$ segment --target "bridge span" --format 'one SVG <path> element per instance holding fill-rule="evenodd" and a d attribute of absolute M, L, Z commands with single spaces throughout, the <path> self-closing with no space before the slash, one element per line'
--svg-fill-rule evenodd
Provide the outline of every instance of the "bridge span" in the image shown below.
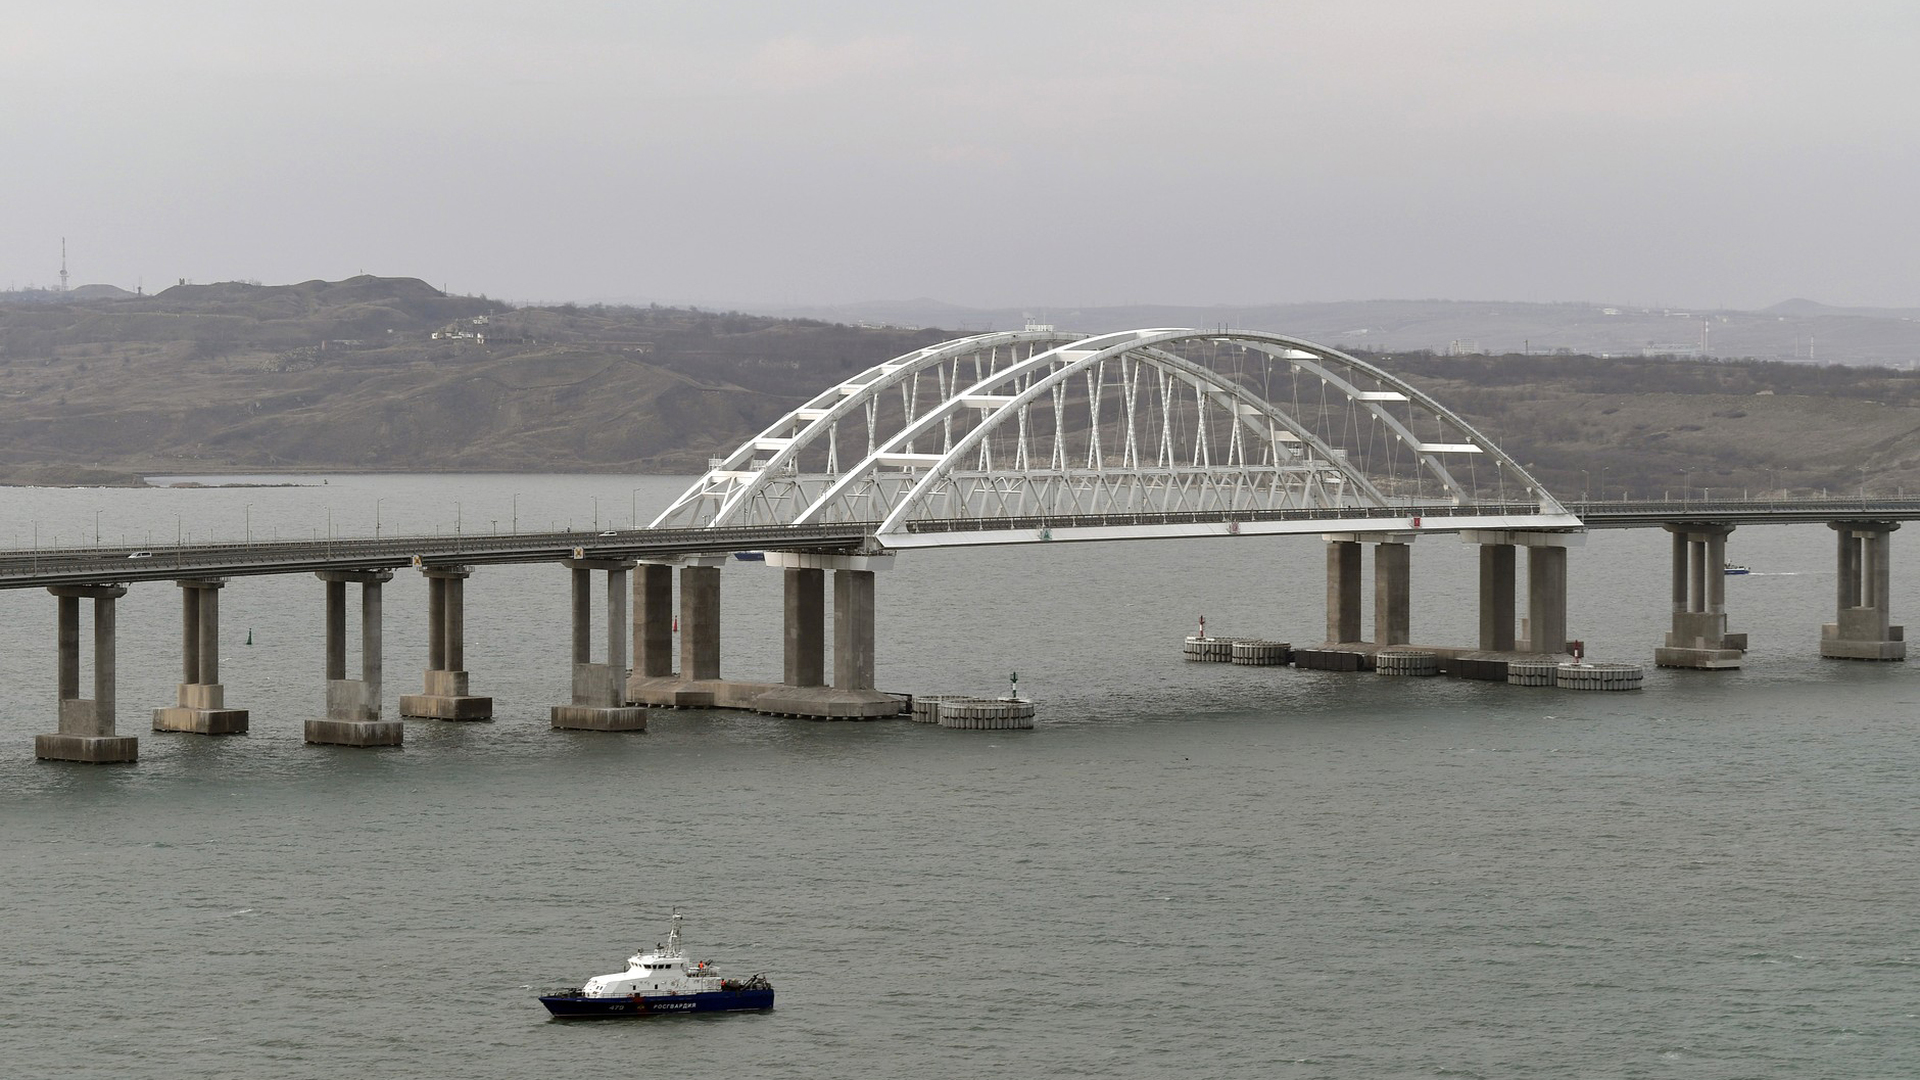
<path fill-rule="evenodd" d="M 135 584 L 173 580 L 182 594 L 182 679 L 175 705 L 154 710 L 154 730 L 216 734 L 246 731 L 247 711 L 228 708 L 218 674 L 218 595 L 231 578 L 313 572 L 324 584 L 325 718 L 306 721 L 308 741 L 360 746 L 400 744 L 402 723 L 382 716 L 381 586 L 409 567 L 427 581 L 429 661 L 422 693 L 401 695 L 400 716 L 457 720 L 491 717 L 492 699 L 473 694 L 464 664 L 464 582 L 479 566 L 558 562 L 572 571 L 573 699 L 551 709 L 554 727 L 640 731 L 648 705 L 741 707 L 778 715 L 850 718 L 897 714 L 901 700 L 873 688 L 875 576 L 902 550 L 969 545 L 1320 535 L 1327 545 L 1326 648 L 1378 649 L 1410 644 L 1411 544 L 1434 532 L 1479 546 L 1479 639 L 1452 650 L 1492 658 L 1566 653 L 1566 561 L 1589 529 L 1662 527 L 1673 535 L 1672 624 L 1656 663 L 1709 669 L 1738 667 L 1746 640 L 1728 630 L 1722 581 L 1727 538 L 1740 525 L 1824 521 L 1838 535 L 1836 619 L 1822 630 L 1823 656 L 1904 659 L 1904 631 L 1889 621 L 1890 534 L 1920 514 L 1920 499 L 1872 499 L 1562 503 L 1502 449 L 1431 397 L 1376 365 L 1306 340 L 1262 332 L 1154 328 L 1088 337 L 1039 328 L 964 337 L 899 356 L 831 386 L 720 458 L 645 529 L 22 551 L 0 555 L 0 588 L 46 587 L 58 600 L 59 731 L 36 739 L 39 757 L 83 761 L 133 761 L 138 743 L 114 727 L 114 601 Z M 780 684 L 745 683 L 720 677 L 719 572 L 730 552 L 752 550 L 783 570 L 785 662 Z M 79 600 L 93 600 L 93 696 L 81 697 Z M 347 677 L 347 585 L 359 585 L 362 645 L 358 678 Z M 597 651 L 590 617 L 594 573 L 605 574 L 606 643 Z M 1364 627 L 1363 570 L 1371 548 L 1373 627 Z M 832 666 L 827 668 L 826 574 L 833 573 Z"/>

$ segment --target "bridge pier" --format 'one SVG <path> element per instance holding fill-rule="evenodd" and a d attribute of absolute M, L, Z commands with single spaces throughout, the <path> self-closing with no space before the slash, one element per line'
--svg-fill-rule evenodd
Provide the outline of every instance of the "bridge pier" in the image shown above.
<path fill-rule="evenodd" d="M 572 690 L 571 704 L 551 706 L 551 726 L 556 729 L 617 731 L 645 731 L 646 709 L 628 705 L 625 669 L 629 623 L 627 576 L 636 564 L 628 559 L 569 559 L 563 563 L 571 572 L 572 596 Z M 606 663 L 592 662 L 591 631 L 591 575 L 597 570 L 606 572 Z"/>
<path fill-rule="evenodd" d="M 706 708 L 739 704 L 721 700 L 728 686 L 720 680 L 720 574 L 727 557 L 721 556 L 689 556 L 679 560 L 678 650 L 679 674 L 675 673 L 674 563 L 641 563 L 633 588 L 634 612 L 633 622 L 634 642 L 633 669 L 625 685 L 625 700 L 636 704 L 684 708 Z"/>
<path fill-rule="evenodd" d="M 177 688 L 176 706 L 153 709 L 152 724 L 154 730 L 215 735 L 247 733 L 249 724 L 249 711 L 224 707 L 224 687 L 219 681 L 219 596 L 226 579 L 206 578 L 176 580 L 182 596 L 182 679 Z"/>
<path fill-rule="evenodd" d="M 1380 647 L 1408 644 L 1411 639 L 1410 599 L 1411 587 L 1410 542 L 1413 534 L 1400 533 L 1327 534 L 1327 645 L 1370 644 Z M 1371 544 L 1374 549 L 1373 639 L 1365 639 L 1363 625 L 1363 544 Z"/>
<path fill-rule="evenodd" d="M 1567 570 L 1568 548 L 1584 544 L 1584 533 L 1507 530 L 1467 530 L 1460 533 L 1463 542 L 1479 545 L 1479 648 L 1481 652 L 1566 654 L 1567 650 Z M 1516 547 L 1527 548 L 1526 637 L 1514 634 Z"/>
<path fill-rule="evenodd" d="M 1821 656 L 1833 658 L 1875 660 L 1905 660 L 1904 627 L 1890 624 L 1890 535 L 1901 526 L 1895 521 L 1829 522 L 1837 537 L 1837 568 L 1836 621 L 1822 627 Z"/>
<path fill-rule="evenodd" d="M 756 695 L 749 706 L 757 712 L 817 719 L 861 719 L 899 715 L 901 700 L 874 689 L 875 637 L 874 627 L 876 570 L 891 565 L 891 556 L 855 556 L 769 551 L 766 564 L 783 568 L 784 620 L 783 682 Z M 825 617 L 825 579 L 827 570 L 833 572 L 833 673 L 831 685 L 827 685 Z"/>
<path fill-rule="evenodd" d="M 428 586 L 429 661 L 422 694 L 401 695 L 399 705 L 401 717 L 471 721 L 491 719 L 493 712 L 493 698 L 470 695 L 469 673 L 464 668 L 464 581 L 473 574 L 470 566 L 434 566 L 421 568 Z"/>
<path fill-rule="evenodd" d="M 1725 606 L 1725 543 L 1735 526 L 1724 523 L 1680 522 L 1662 526 L 1672 534 L 1671 580 L 1672 627 L 1663 646 L 1655 649 L 1655 664 L 1662 667 L 1720 670 L 1740 668 L 1747 642 L 1745 634 L 1728 634 Z"/>
<path fill-rule="evenodd" d="M 397 746 L 403 744 L 403 721 L 382 721 L 382 585 L 393 577 L 390 570 L 368 571 L 321 571 L 316 574 L 325 585 L 325 637 L 326 719 L 305 721 L 304 739 L 307 743 L 355 746 Z M 351 582 L 361 586 L 361 678 L 346 679 L 346 587 Z"/>
<path fill-rule="evenodd" d="M 137 761 L 137 737 L 115 734 L 115 601 L 128 591 L 123 584 L 48 587 L 57 600 L 58 696 L 58 732 L 35 736 L 36 758 L 93 763 L 130 762 Z M 79 599 L 93 599 L 94 653 L 93 698 L 80 698 L 79 661 Z"/>

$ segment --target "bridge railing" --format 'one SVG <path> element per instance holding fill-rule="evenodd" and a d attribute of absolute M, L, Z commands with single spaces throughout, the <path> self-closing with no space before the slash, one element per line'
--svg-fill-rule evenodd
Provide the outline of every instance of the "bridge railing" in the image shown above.
<path fill-rule="evenodd" d="M 1366 506 L 1314 508 L 1254 509 L 1232 511 L 1115 513 L 1084 515 L 1045 515 L 912 521 L 905 524 L 908 532 L 917 534 L 1049 528 L 1116 527 L 1272 521 L 1303 521 L 1336 519 L 1401 520 L 1412 517 L 1437 519 L 1536 516 L 1543 513 L 1539 503 L 1496 503 Z"/>

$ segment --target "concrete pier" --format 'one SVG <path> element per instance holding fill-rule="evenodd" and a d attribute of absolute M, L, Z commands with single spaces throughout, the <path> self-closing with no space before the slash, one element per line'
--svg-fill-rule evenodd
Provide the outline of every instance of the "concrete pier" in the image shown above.
<path fill-rule="evenodd" d="M 49 592 L 57 599 L 58 705 L 58 732 L 35 736 L 36 758 L 92 763 L 132 762 L 137 760 L 137 737 L 115 734 L 115 601 L 128 591 L 122 584 L 49 587 Z M 80 698 L 79 629 L 79 601 L 84 598 L 93 600 L 94 662 L 92 698 Z"/>
<path fill-rule="evenodd" d="M 465 566 L 421 567 L 428 586 L 428 614 L 429 660 L 422 693 L 400 696 L 400 716 L 461 721 L 489 720 L 493 715 L 493 698 L 471 695 L 469 673 L 464 667 L 464 583 L 473 571 Z"/>
<path fill-rule="evenodd" d="M 720 587 L 725 555 L 684 556 L 677 564 L 657 563 L 640 564 L 633 591 L 634 666 L 625 686 L 626 700 L 635 704 L 682 708 L 742 707 L 737 695 L 729 694 L 729 684 L 720 679 Z M 674 601 L 674 569 L 678 568 L 680 601 L 676 620 Z M 679 673 L 675 674 L 675 625 L 677 621 Z"/>
<path fill-rule="evenodd" d="M 892 556 L 829 555 L 812 553 L 768 552 L 766 565 L 783 570 L 785 658 L 781 685 L 767 688 L 752 700 L 751 708 L 761 713 L 817 719 L 862 719 L 900 715 L 903 701 L 874 688 L 875 640 L 875 571 L 891 565 Z M 824 588 L 826 571 L 833 572 L 833 672 L 831 685 L 826 685 Z"/>
<path fill-rule="evenodd" d="M 646 709 L 628 705 L 625 665 L 628 653 L 628 573 L 637 565 L 632 561 L 612 559 L 573 559 L 563 562 L 571 574 L 572 616 L 572 702 L 551 707 L 551 726 L 557 729 L 612 731 L 645 731 Z M 596 570 L 606 573 L 606 662 L 592 661 L 591 576 Z"/>
<path fill-rule="evenodd" d="M 1327 545 L 1327 645 L 1369 643 L 1377 647 L 1405 644 L 1411 640 L 1411 579 L 1410 545 L 1413 533 L 1371 533 L 1323 534 Z M 1363 545 L 1373 545 L 1373 637 L 1368 639 L 1362 624 L 1363 602 Z"/>
<path fill-rule="evenodd" d="M 1665 636 L 1664 644 L 1655 650 L 1656 666 L 1710 670 L 1727 670 L 1740 668 L 1746 646 L 1746 634 L 1728 634 L 1725 606 L 1725 544 L 1733 525 L 1709 523 L 1677 523 L 1664 526 L 1671 535 L 1671 590 L 1672 628 Z"/>
<path fill-rule="evenodd" d="M 1890 624 L 1890 535 L 1901 526 L 1895 521 L 1829 523 L 1837 538 L 1836 591 L 1836 622 L 1822 625 L 1821 656 L 1833 658 L 1873 660 L 1905 660 L 1904 627 Z"/>
<path fill-rule="evenodd" d="M 1526 657 L 1565 656 L 1568 648 L 1566 572 L 1569 548 L 1584 545 L 1585 533 L 1512 530 L 1464 530 L 1460 535 L 1463 542 L 1479 546 L 1479 648 L 1441 659 L 1444 671 L 1461 678 L 1506 681 L 1509 662 Z M 1516 548 L 1527 548 L 1525 635 L 1515 634 L 1516 600 Z"/>
<path fill-rule="evenodd" d="M 403 744 L 403 721 L 382 721 L 382 585 L 393 577 L 391 571 L 319 571 L 316 576 L 325 584 L 325 641 L 326 719 L 306 721 L 305 742 L 352 746 L 397 746 Z M 361 585 L 361 670 L 359 679 L 346 679 L 346 587 L 350 582 Z"/>
<path fill-rule="evenodd" d="M 217 735 L 247 733 L 250 712 L 226 707 L 219 675 L 219 597 L 226 579 L 212 578 L 178 580 L 182 601 L 182 679 L 178 686 L 175 706 L 153 709 L 152 723 L 153 730 Z"/>

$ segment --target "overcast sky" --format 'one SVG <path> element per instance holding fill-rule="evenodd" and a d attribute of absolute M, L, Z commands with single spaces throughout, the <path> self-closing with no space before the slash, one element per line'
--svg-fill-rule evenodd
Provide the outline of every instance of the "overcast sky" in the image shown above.
<path fill-rule="evenodd" d="M 56 284 L 63 234 L 75 283 L 334 279 L 366 270 L 514 300 L 639 299 L 717 304 L 829 303 L 926 296 L 968 305 L 1210 304 L 1389 298 L 1583 300 L 1754 308 L 1798 295 L 1838 304 L 1920 306 L 1920 3 L 1490 0 L 866 3 L 344 2 L 0 0 L 0 287 Z"/>

